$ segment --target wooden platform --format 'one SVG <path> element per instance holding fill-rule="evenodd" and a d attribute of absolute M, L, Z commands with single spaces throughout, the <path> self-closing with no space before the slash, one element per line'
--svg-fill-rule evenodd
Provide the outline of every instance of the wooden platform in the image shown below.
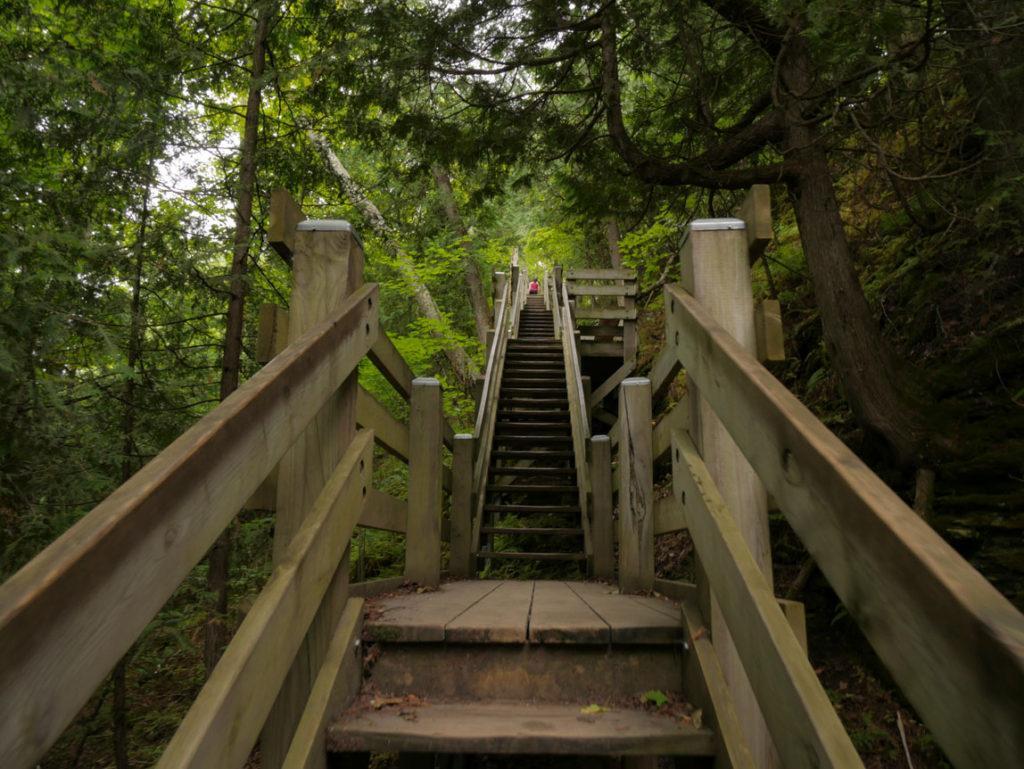
<path fill-rule="evenodd" d="M 547 581 L 480 581 L 448 582 L 435 591 L 386 596 L 368 602 L 364 636 L 369 640 L 387 642 L 421 642 L 535 644 L 670 644 L 682 640 L 683 631 L 678 606 L 664 598 L 618 594 L 617 588 L 603 583 Z"/>
<path fill-rule="evenodd" d="M 421 702 L 411 705 L 391 705 L 377 709 L 371 704 L 328 727 L 328 750 L 336 752 L 368 751 L 373 752 L 422 752 L 605 755 L 712 755 L 715 750 L 715 736 L 711 731 L 672 717 L 636 709 L 614 708 L 594 714 L 584 713 L 579 705 L 536 704 L 492 702 L 486 703 Z"/>

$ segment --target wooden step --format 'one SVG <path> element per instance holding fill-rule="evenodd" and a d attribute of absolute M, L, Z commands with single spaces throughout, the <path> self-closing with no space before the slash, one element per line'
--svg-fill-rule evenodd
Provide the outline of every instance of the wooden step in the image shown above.
<path fill-rule="evenodd" d="M 567 397 L 538 398 L 524 397 L 500 397 L 499 404 L 511 403 L 510 404 L 520 403 L 533 406 L 534 405 L 554 406 L 557 405 L 568 405 L 568 401 Z"/>
<path fill-rule="evenodd" d="M 538 505 L 516 504 L 491 504 L 489 503 L 484 505 L 484 512 L 507 513 L 538 514 L 579 514 L 580 508 L 576 505 Z"/>
<path fill-rule="evenodd" d="M 510 421 L 500 420 L 496 425 L 499 430 L 513 430 L 523 428 L 531 430 L 556 430 L 563 431 L 568 429 L 569 427 L 565 420 L 561 421 Z"/>
<path fill-rule="evenodd" d="M 568 445 L 572 443 L 572 436 L 566 436 L 538 435 L 510 434 L 505 434 L 495 437 L 495 444 L 526 444 L 530 445 L 553 444 L 563 444 Z"/>
<path fill-rule="evenodd" d="M 486 488 L 487 492 L 502 493 L 520 493 L 525 494 L 548 493 L 560 494 L 577 493 L 578 489 L 577 485 L 531 484 L 489 484 Z"/>
<path fill-rule="evenodd" d="M 589 703 L 559 704 L 539 704 L 528 702 L 423 702 L 414 707 L 393 706 L 377 708 L 370 701 L 348 712 L 327 729 L 328 751 L 387 753 L 412 752 L 426 753 L 608 755 L 713 755 L 716 745 L 714 732 L 673 718 L 634 708 L 612 708 L 591 718 L 581 718 L 581 709 Z"/>
<path fill-rule="evenodd" d="M 573 459 L 575 454 L 571 451 L 547 450 L 495 449 L 491 453 L 491 459 L 523 459 L 541 461 L 541 460 L 562 459 Z"/>
<path fill-rule="evenodd" d="M 559 411 L 535 409 L 525 409 L 519 410 L 503 409 L 499 409 L 497 415 L 499 419 L 512 417 L 525 419 L 538 418 L 542 418 L 546 420 L 552 420 L 569 421 L 571 415 L 566 411 Z"/>
<path fill-rule="evenodd" d="M 583 528 L 555 528 L 533 527 L 499 527 L 482 527 L 481 532 L 485 534 L 514 535 L 530 535 L 571 536 L 582 536 L 583 532 Z"/>
<path fill-rule="evenodd" d="M 517 385 L 513 386 L 503 386 L 501 391 L 503 395 L 513 395 L 523 397 L 544 397 L 542 396 L 554 397 L 565 392 L 565 385 L 559 388 L 543 387 L 529 387 Z"/>
<path fill-rule="evenodd" d="M 545 467 L 500 467 L 492 465 L 490 469 L 490 475 L 507 476 L 558 476 L 573 477 L 577 474 L 575 468 Z"/>
<path fill-rule="evenodd" d="M 503 560 L 527 560 L 550 561 L 582 561 L 586 559 L 586 553 L 554 552 L 522 552 L 500 551 L 481 551 L 473 554 L 479 558 L 487 558 Z"/>

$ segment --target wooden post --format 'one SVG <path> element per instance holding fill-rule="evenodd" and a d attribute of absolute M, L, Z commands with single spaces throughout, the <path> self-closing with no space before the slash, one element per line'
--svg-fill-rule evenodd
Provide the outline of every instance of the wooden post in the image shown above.
<path fill-rule="evenodd" d="M 592 380 L 590 376 L 581 376 L 581 381 L 584 397 L 584 401 L 583 406 L 586 417 L 590 421 L 592 409 L 591 406 L 592 384 Z M 582 347 L 581 344 L 577 347 L 581 364 L 582 366 Z"/>
<path fill-rule="evenodd" d="M 754 308 L 748 251 L 748 235 L 743 221 L 736 219 L 712 219 L 693 221 L 683 255 L 682 272 L 684 285 L 719 324 L 749 351 L 756 354 Z M 758 565 L 771 585 L 772 577 L 766 494 L 760 481 L 712 409 L 699 395 L 698 389 L 690 383 L 692 436 L 725 502 L 732 513 Z M 716 602 L 711 600 L 711 636 L 720 659 L 724 676 L 732 691 L 735 705 L 756 765 L 762 768 L 778 766 L 777 755 L 729 632 Z"/>
<path fill-rule="evenodd" d="M 440 383 L 437 379 L 422 377 L 414 380 L 411 400 L 408 505 L 408 517 L 406 537 L 406 578 L 423 586 L 437 586 L 440 581 L 442 484 L 442 404 Z"/>
<path fill-rule="evenodd" d="M 646 591 L 654 587 L 654 514 L 651 407 L 651 382 L 645 378 L 628 378 L 620 385 L 619 408 L 620 437 L 619 452 L 619 587 L 624 592 Z"/>
<path fill-rule="evenodd" d="M 451 522 L 449 571 L 453 577 L 466 578 L 473 576 L 474 566 L 472 552 L 473 481 L 474 439 L 471 434 L 455 434 L 452 467 L 453 473 L 453 485 L 451 507 Z"/>
<path fill-rule="evenodd" d="M 591 471 L 590 475 L 592 494 L 591 512 L 592 524 L 593 570 L 595 577 L 603 579 L 613 579 L 615 574 L 614 553 L 614 536 L 611 443 L 608 435 L 597 435 L 590 438 L 591 460 Z"/>
<path fill-rule="evenodd" d="M 277 193 L 274 200 L 282 210 L 271 209 L 272 230 L 281 232 L 276 216 L 294 223 L 291 254 L 293 285 L 289 309 L 288 340 L 292 343 L 341 306 L 345 298 L 363 283 L 363 249 L 350 224 L 341 220 L 297 220 L 294 204 L 286 194 Z M 273 548 L 273 565 L 280 563 L 290 543 L 356 432 L 357 373 L 353 373 L 326 404 L 284 457 L 278 468 L 277 508 Z M 349 565 L 346 548 L 335 575 L 266 722 L 261 737 L 262 766 L 275 769 L 282 764 L 335 628 L 347 599 Z M 278 237 L 287 240 L 283 231 Z"/>

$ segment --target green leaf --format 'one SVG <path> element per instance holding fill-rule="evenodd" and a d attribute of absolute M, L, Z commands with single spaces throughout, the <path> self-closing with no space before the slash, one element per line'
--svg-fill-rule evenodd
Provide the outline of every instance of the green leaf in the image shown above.
<path fill-rule="evenodd" d="M 591 704 L 580 709 L 580 713 L 587 715 L 594 715 L 602 713 L 607 712 L 608 708 L 602 706 L 597 704 Z"/>
<path fill-rule="evenodd" d="M 660 708 L 669 703 L 668 697 L 661 690 L 649 690 L 643 694 L 641 698 L 644 703 L 652 704 Z"/>

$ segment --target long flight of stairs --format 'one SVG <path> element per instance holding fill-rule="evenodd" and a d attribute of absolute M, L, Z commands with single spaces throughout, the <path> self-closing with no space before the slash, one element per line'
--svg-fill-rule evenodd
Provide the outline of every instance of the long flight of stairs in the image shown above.
<path fill-rule="evenodd" d="M 500 389 L 495 436 L 491 456 L 484 511 L 486 524 L 481 530 L 489 547 L 478 555 L 485 558 L 537 561 L 585 561 L 562 344 L 555 338 L 552 317 L 541 297 L 531 296 L 522 310 L 517 338 L 509 341 Z"/>

